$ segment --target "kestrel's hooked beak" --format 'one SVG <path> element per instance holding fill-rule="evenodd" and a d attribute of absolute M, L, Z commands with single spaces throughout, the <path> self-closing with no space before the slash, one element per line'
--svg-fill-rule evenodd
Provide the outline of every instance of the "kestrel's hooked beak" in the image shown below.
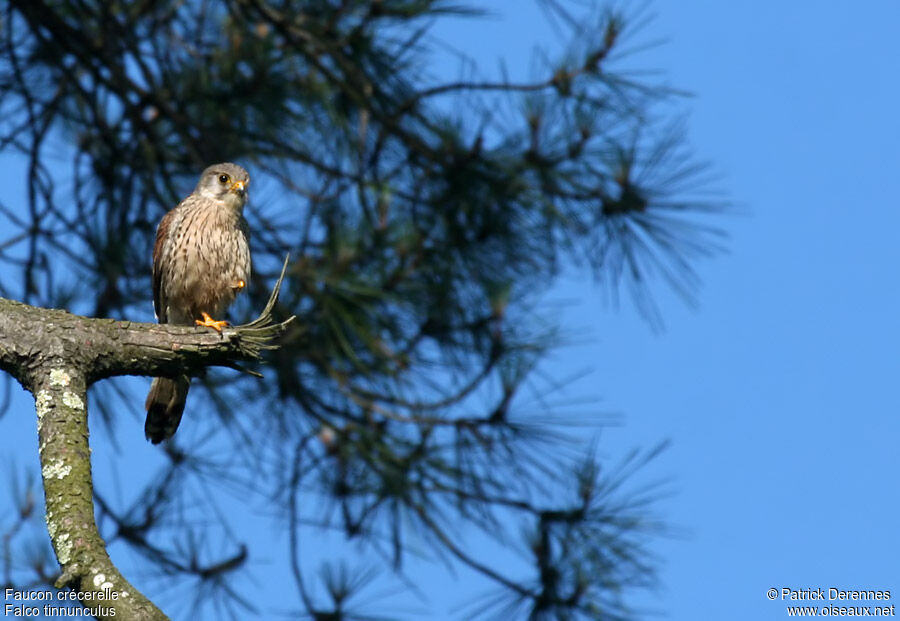
<path fill-rule="evenodd" d="M 246 193 L 246 184 L 242 181 L 235 181 L 232 185 L 229 190 L 230 191 L 236 194 L 240 197 L 244 197 Z"/>

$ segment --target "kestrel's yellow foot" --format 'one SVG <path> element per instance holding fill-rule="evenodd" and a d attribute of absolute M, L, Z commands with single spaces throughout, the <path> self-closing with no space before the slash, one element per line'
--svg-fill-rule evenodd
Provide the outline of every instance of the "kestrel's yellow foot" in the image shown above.
<path fill-rule="evenodd" d="M 200 326 L 210 327 L 216 330 L 216 331 L 221 332 L 223 328 L 227 326 L 228 322 L 223 320 L 219 321 L 213 320 L 211 316 L 205 312 L 201 313 L 203 320 L 195 320 L 195 323 Z"/>
<path fill-rule="evenodd" d="M 238 280 L 233 286 L 233 290 L 239 291 L 246 287 L 246 282 L 243 280 Z"/>

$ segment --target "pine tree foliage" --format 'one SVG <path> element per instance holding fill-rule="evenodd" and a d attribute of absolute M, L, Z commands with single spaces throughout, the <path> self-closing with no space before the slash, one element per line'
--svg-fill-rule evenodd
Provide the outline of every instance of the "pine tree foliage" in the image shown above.
<path fill-rule="evenodd" d="M 540 319 L 539 296 L 567 268 L 596 281 L 614 295 L 624 288 L 654 326 L 661 321 L 649 285 L 660 280 L 691 301 L 697 290 L 696 261 L 719 250 L 722 238 L 709 217 L 724 208 L 710 193 L 706 169 L 689 154 L 672 103 L 675 93 L 641 74 L 618 73 L 616 64 L 631 62 L 645 14 L 571 0 L 536 0 L 572 43 L 559 60 L 539 60 L 532 82 L 495 77 L 473 60 L 460 80 L 434 77 L 429 65 L 440 47 L 429 30 L 445 16 L 479 19 L 481 3 L 439 0 L 8 0 L 0 17 L 0 149 L 24 162 L 25 204 L 0 201 L 0 295 L 104 316 L 149 320 L 149 260 L 157 221 L 184 195 L 200 170 L 213 161 L 236 160 L 252 171 L 250 219 L 255 272 L 245 313 L 262 307 L 286 252 L 293 258 L 275 317 L 298 317 L 264 370 L 266 382 L 213 373 L 202 379 L 210 406 L 194 418 L 198 433 L 181 433 L 167 449 L 170 462 L 133 504 L 116 503 L 99 489 L 96 506 L 109 530 L 107 541 L 125 543 L 162 576 L 196 584 L 196 606 L 239 616 L 262 608 L 233 578 L 252 553 L 228 527 L 228 517 L 188 500 L 221 496 L 225 487 L 266 500 L 291 535 L 290 558 L 299 612 L 316 619 L 375 618 L 351 601 L 377 577 L 366 568 L 327 564 L 318 577 L 303 559 L 301 536 L 321 527 L 367 546 L 401 579 L 411 553 L 473 568 L 498 589 L 476 613 L 500 618 L 623 619 L 630 615 L 624 596 L 630 587 L 652 584 L 653 568 L 645 542 L 660 526 L 650 518 L 653 490 L 628 490 L 625 476 L 653 450 L 608 475 L 584 446 L 580 455 L 551 407 L 527 394 L 536 367 L 558 341 L 554 325 Z M 471 531 L 524 552 L 521 575 L 506 575 L 468 544 Z M 104 416 L 114 417 L 107 387 Z"/>

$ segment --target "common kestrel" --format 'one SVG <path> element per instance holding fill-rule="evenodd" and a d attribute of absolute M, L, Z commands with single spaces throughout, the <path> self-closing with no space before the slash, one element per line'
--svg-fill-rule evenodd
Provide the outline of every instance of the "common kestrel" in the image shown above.
<path fill-rule="evenodd" d="M 153 291 L 155 312 L 159 322 L 178 325 L 203 325 L 220 331 L 226 322 L 212 319 L 221 316 L 233 301 L 237 293 L 245 288 L 250 276 L 251 264 L 247 223 L 242 214 L 247 198 L 249 175 L 245 169 L 233 163 L 224 163 L 211 166 L 204 170 L 193 192 L 163 217 L 158 227 L 153 254 Z M 146 403 L 145 435 L 155 445 L 173 436 L 181 420 L 191 379 L 186 374 L 173 379 L 160 377 L 154 378 Z"/>

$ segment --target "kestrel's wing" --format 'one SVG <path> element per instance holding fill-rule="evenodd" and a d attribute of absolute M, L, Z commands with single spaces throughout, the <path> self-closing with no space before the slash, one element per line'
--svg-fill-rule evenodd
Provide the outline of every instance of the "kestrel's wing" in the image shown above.
<path fill-rule="evenodd" d="M 160 323 L 167 323 L 167 318 L 168 297 L 165 284 L 162 282 L 163 276 L 168 270 L 169 253 L 165 252 L 165 248 L 173 219 L 174 209 L 165 214 L 159 224 L 153 252 L 153 260 L 152 281 L 154 308 L 157 319 Z"/>

